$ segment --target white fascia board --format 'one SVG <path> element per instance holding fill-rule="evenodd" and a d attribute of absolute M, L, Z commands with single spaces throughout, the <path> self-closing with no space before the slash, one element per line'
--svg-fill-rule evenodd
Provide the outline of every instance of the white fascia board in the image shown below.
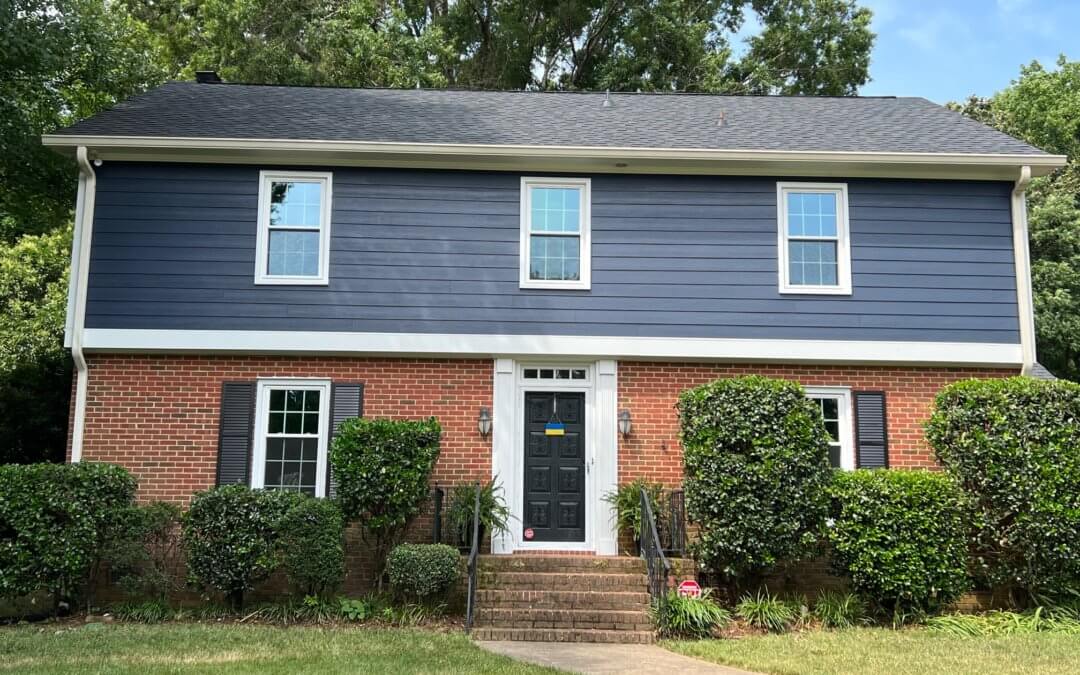
<path fill-rule="evenodd" d="M 423 356 L 434 357 L 485 358 L 498 356 L 563 357 L 666 360 L 714 360 L 738 362 L 816 363 L 898 365 L 983 366 L 1019 367 L 1022 363 L 1021 344 L 899 341 L 750 340 L 715 338 L 671 338 L 572 336 L 322 332 L 198 330 L 106 329 L 85 330 L 85 349 L 101 352 L 167 353 L 215 353 Z"/>
<path fill-rule="evenodd" d="M 403 143 L 311 140 L 66 135 L 43 135 L 43 144 L 61 149 L 83 145 L 93 148 L 96 157 L 111 160 L 263 163 L 276 162 L 319 165 L 348 165 L 489 170 L 515 170 L 588 171 L 614 173 L 753 174 L 769 175 L 919 177 L 953 179 L 1013 180 L 1018 166 L 1030 165 L 1033 176 L 1045 175 L 1064 165 L 1067 158 L 1058 155 L 750 150 L 614 147 Z"/>

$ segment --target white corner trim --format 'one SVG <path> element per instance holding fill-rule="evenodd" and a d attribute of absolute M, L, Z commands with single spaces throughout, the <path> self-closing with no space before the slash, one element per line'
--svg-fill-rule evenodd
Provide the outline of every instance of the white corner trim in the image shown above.
<path fill-rule="evenodd" d="M 803 182 L 790 182 L 778 181 L 777 186 L 777 214 L 778 286 L 780 294 L 847 295 L 851 295 L 852 290 L 848 188 L 847 183 Z M 790 282 L 789 273 L 789 246 L 787 201 L 786 194 L 799 192 L 832 193 L 836 195 L 837 207 L 836 219 L 837 229 L 837 286 L 816 285 L 795 285 Z M 821 241 L 834 241 L 831 237 Z"/>
<path fill-rule="evenodd" d="M 1031 276 L 1026 197 L 1026 190 L 1032 176 L 1031 167 L 1022 166 L 1018 176 L 1011 197 L 1012 234 L 1013 238 L 1019 325 L 1022 353 L 1022 374 L 1029 375 L 1036 360 L 1036 343 L 1034 319 L 1033 294 Z"/>
<path fill-rule="evenodd" d="M 69 312 L 74 313 L 67 318 L 70 324 L 70 346 L 76 374 L 76 397 L 72 427 L 71 462 L 75 463 L 81 461 L 85 428 L 89 370 L 85 357 L 85 321 L 89 265 L 96 192 L 96 175 L 89 160 L 87 148 L 80 145 L 75 153 L 80 174 L 75 219 L 75 231 L 77 239 L 73 236 L 73 248 L 72 259 L 75 264 L 70 273 L 74 291 L 69 290 Z"/>
<path fill-rule="evenodd" d="M 544 289 L 587 290 L 591 288 L 591 178 L 535 177 L 522 176 L 520 183 L 520 239 L 519 262 L 519 287 L 525 289 Z M 531 222 L 532 188 L 561 187 L 580 188 L 581 195 L 579 231 L 577 235 L 579 242 L 579 279 L 575 281 L 545 280 L 534 280 L 529 277 L 531 254 Z M 558 236 L 556 232 L 536 233 Z"/>
<path fill-rule="evenodd" d="M 262 170 L 259 175 L 259 189 L 254 281 L 255 285 L 328 285 L 328 278 L 332 217 L 332 173 L 326 172 Z M 270 275 L 267 270 L 269 249 L 271 193 L 270 185 L 276 181 L 285 181 L 317 183 L 322 186 L 320 193 L 319 263 L 317 276 L 296 276 Z"/>
<path fill-rule="evenodd" d="M 328 354 L 349 355 L 366 354 L 488 358 L 498 356 L 609 358 L 614 359 L 711 360 L 750 362 L 940 365 L 971 366 L 1020 366 L 1021 344 L 997 343 L 756 339 L 506 335 L 273 331 L 111 329 L 85 329 L 85 348 L 97 351 L 153 353 L 195 352 Z"/>

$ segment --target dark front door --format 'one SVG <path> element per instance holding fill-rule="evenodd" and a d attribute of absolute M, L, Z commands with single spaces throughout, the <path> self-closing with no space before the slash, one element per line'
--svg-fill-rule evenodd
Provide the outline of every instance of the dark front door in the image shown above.
<path fill-rule="evenodd" d="M 551 393 L 531 392 L 525 394 L 525 494 L 523 532 L 525 541 L 556 542 L 584 542 L 585 536 L 585 393 Z"/>

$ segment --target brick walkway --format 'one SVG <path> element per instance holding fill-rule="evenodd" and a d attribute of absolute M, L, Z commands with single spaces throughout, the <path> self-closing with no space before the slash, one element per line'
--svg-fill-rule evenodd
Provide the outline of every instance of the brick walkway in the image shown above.
<path fill-rule="evenodd" d="M 476 641 L 478 646 L 491 652 L 507 656 L 514 659 L 575 673 L 603 675 L 629 672 L 640 675 L 755 675 L 746 671 L 716 665 L 674 653 L 654 645 L 491 641 Z"/>

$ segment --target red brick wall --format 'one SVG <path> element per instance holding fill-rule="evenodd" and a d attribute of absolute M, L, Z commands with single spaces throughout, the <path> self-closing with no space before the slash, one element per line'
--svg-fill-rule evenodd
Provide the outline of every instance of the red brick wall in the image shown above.
<path fill-rule="evenodd" d="M 491 476 L 491 444 L 478 434 L 476 423 L 480 407 L 492 407 L 493 363 L 489 360 L 358 359 L 354 358 L 91 355 L 83 459 L 116 463 L 129 468 L 140 481 L 139 496 L 141 500 L 167 500 L 187 504 L 193 492 L 211 487 L 216 479 L 219 407 L 222 381 L 277 377 L 306 377 L 365 383 L 364 412 L 369 417 L 422 418 L 437 416 L 444 429 L 441 454 L 435 470 L 435 480 L 446 485 Z"/>
<path fill-rule="evenodd" d="M 924 438 L 923 425 L 929 415 L 934 396 L 942 387 L 957 380 L 978 377 L 1002 377 L 1018 374 L 1014 370 L 993 369 L 809 366 L 735 364 L 620 362 L 618 368 L 619 410 L 631 410 L 634 431 L 628 440 L 620 439 L 619 458 L 619 479 L 622 484 L 641 476 L 670 485 L 679 485 L 682 474 L 682 451 L 678 439 L 678 421 L 674 407 L 680 391 L 718 378 L 752 374 L 793 379 L 807 386 L 846 386 L 856 390 L 882 390 L 886 392 L 890 467 L 924 467 L 936 465 Z"/>

